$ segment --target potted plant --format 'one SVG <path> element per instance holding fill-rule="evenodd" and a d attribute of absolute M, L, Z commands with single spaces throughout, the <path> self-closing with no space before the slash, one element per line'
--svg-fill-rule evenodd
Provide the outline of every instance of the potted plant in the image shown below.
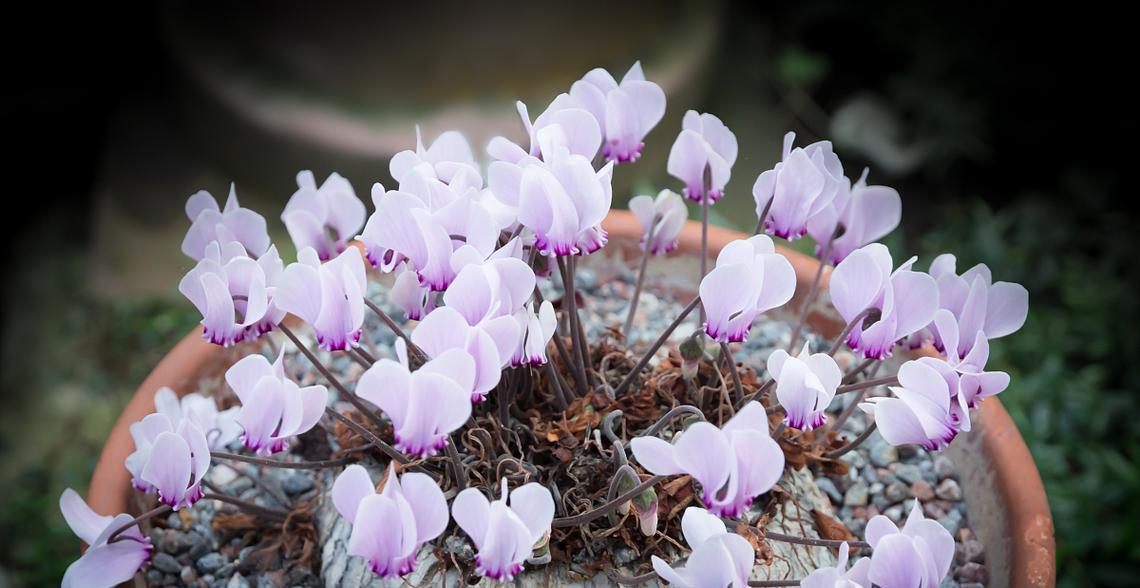
<path fill-rule="evenodd" d="M 264 219 L 230 197 L 223 207 L 203 192 L 186 203 L 192 223 L 182 250 L 198 262 L 179 287 L 203 314 L 203 329 L 188 336 L 159 364 L 124 411 L 104 450 L 86 503 L 70 491 L 60 500 L 64 515 L 90 548 L 69 570 L 65 585 L 114 585 L 141 572 L 152 583 L 242 584 L 246 573 L 276 574 L 271 582 L 348 584 L 350 569 L 385 578 L 641 583 L 661 580 L 678 585 L 931 585 L 952 572 L 956 579 L 1038 586 L 1053 584 L 1052 530 L 1043 491 L 1026 447 L 995 398 L 1009 379 L 984 369 L 989 339 L 1009 334 L 1024 320 L 1025 289 L 992 280 L 982 266 L 958 275 L 949 256 L 920 273 L 874 242 L 898 224 L 897 193 L 846 178 L 828 142 L 795 148 L 789 135 L 782 161 L 756 181 L 757 235 L 749 236 L 708 226 L 707 209 L 720 197 L 735 160 L 735 137 L 714 115 L 687 113 L 667 166 L 701 210 L 702 223 L 690 222 L 681 196 L 668 192 L 631 201 L 632 213 L 610 212 L 614 168 L 637 160 L 644 137 L 664 115 L 664 94 L 634 66 L 619 83 L 603 70 L 593 70 L 532 121 L 520 105 L 530 145 L 492 139 L 486 180 L 463 136 L 451 132 L 392 158 L 399 191 L 373 186 L 371 217 L 347 181 L 335 174 L 320 184 L 306 171 L 281 216 L 301 255 L 285 267 L 266 235 Z M 912 461 L 949 470 L 934 496 L 923 496 L 923 469 L 888 450 L 916 446 L 950 457 L 942 462 L 911 448 Z M 773 244 L 809 233 L 818 238 L 821 263 Z M 827 476 L 877 480 L 867 490 L 828 497 Z M 881 511 L 866 494 L 906 491 Z M 968 526 L 935 515 L 968 510 Z M 866 460 L 868 438 L 887 450 Z M 288 561 L 266 561 L 265 543 Z"/>

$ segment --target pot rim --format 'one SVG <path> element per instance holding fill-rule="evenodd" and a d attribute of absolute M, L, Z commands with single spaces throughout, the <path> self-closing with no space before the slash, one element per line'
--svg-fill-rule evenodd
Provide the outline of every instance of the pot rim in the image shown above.
<path fill-rule="evenodd" d="M 984 455 L 994 466 L 995 483 L 1006 511 L 1005 537 L 1010 543 L 1010 576 L 1005 583 L 1016 588 L 1039 588 L 1055 586 L 1055 541 L 1051 514 L 1042 481 L 1027 445 L 998 397 L 983 402 L 976 415 Z M 238 359 L 242 346 L 225 349 L 202 340 L 202 327 L 196 327 L 168 352 L 138 388 L 118 418 L 105 444 L 92 476 L 87 497 L 89 505 L 98 513 L 120 513 L 128 511 L 132 491 L 129 474 L 122 463 L 134 448 L 128 427 L 154 410 L 153 394 L 163 386 L 170 387 L 180 396 L 196 389 L 199 380 L 205 375 L 224 368 Z M 789 259 L 797 275 L 797 289 L 791 305 L 803 300 L 818 268 L 819 260 L 777 244 L 777 251 Z M 602 225 L 612 238 L 637 242 L 643 234 L 638 220 L 628 211 L 612 210 Z M 701 224 L 690 220 L 683 227 L 675 254 L 700 255 Z M 711 258 L 731 241 L 748 237 L 744 233 L 710 224 L 708 228 L 708 249 Z M 822 333 L 833 337 L 844 327 L 836 316 L 814 307 L 807 321 Z M 832 268 L 824 267 L 819 288 L 826 289 Z M 928 355 L 936 353 L 929 346 L 915 353 Z"/>

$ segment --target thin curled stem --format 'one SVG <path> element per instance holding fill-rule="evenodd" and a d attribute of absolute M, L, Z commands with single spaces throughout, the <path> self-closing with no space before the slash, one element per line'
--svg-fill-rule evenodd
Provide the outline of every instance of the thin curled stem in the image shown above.
<path fill-rule="evenodd" d="M 720 344 L 722 353 L 727 361 L 736 392 L 736 397 L 743 400 L 744 392 L 734 357 L 731 350 L 727 342 L 721 342 Z"/>
<path fill-rule="evenodd" d="M 837 226 L 835 230 L 828 238 L 820 256 L 820 262 L 818 266 L 814 277 L 801 307 L 798 319 L 786 349 L 789 353 L 793 351 L 798 341 L 809 310 L 817 294 L 823 271 L 828 264 L 828 260 L 834 241 L 842 231 L 841 227 Z"/>
<path fill-rule="evenodd" d="M 123 532 L 141 522 L 173 510 L 169 505 L 163 504 L 134 518 L 113 531 L 107 539 L 107 544 L 112 543 L 118 540 L 127 539 L 126 537 L 119 537 Z"/>
<path fill-rule="evenodd" d="M 286 469 L 320 469 L 346 465 L 355 462 L 354 458 L 344 457 L 330 460 L 293 462 L 248 456 L 220 451 L 211 451 L 211 457 L 225 460 L 241 462 L 262 466 Z"/>
<path fill-rule="evenodd" d="M 379 426 L 383 424 L 379 417 L 355 395 L 350 393 L 347 389 L 316 356 L 312 351 L 308 349 L 291 330 L 283 322 L 277 326 L 294 345 L 338 392 L 341 397 L 349 402 L 360 412 L 376 425 Z"/>
<path fill-rule="evenodd" d="M 848 444 L 842 447 L 824 454 L 824 457 L 833 459 L 838 458 L 856 448 L 870 437 L 877 427 L 877 423 L 872 422 L 861 434 Z"/>
<path fill-rule="evenodd" d="M 663 332 L 637 363 L 631 371 L 614 391 L 614 398 L 620 397 L 631 385 L 638 375 L 647 364 L 656 352 L 665 342 L 672 333 L 684 320 L 700 303 L 700 296 L 698 295 L 692 300 Z"/>
<path fill-rule="evenodd" d="M 364 298 L 365 305 L 369 307 L 393 333 L 405 341 L 410 352 L 422 362 L 426 362 L 428 359 L 427 354 L 420 349 L 394 320 L 378 305 L 367 298 Z"/>
<path fill-rule="evenodd" d="M 638 305 L 640 296 L 644 283 L 645 275 L 649 259 L 652 255 L 652 241 L 656 228 L 656 224 L 659 218 L 656 214 L 651 222 L 649 230 L 643 246 L 644 250 L 639 270 L 638 277 L 622 332 L 628 345 L 633 340 L 632 333 L 632 324 Z"/>
<path fill-rule="evenodd" d="M 665 414 L 640 436 L 645 437 L 655 436 L 659 432 L 673 419 L 684 414 L 690 414 L 696 416 L 702 420 L 705 420 L 704 414 L 697 407 L 690 405 L 680 405 L 675 407 Z"/>
<path fill-rule="evenodd" d="M 587 512 L 572 516 L 555 518 L 552 523 L 552 527 L 556 528 L 576 526 L 587 523 L 615 511 L 618 507 L 652 486 L 665 480 L 667 476 L 655 475 L 622 494 L 616 498 Z"/>

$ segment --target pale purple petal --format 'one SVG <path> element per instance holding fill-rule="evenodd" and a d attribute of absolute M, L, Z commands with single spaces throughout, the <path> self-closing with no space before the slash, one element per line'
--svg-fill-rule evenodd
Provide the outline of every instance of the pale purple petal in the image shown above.
<path fill-rule="evenodd" d="M 532 482 L 521 486 L 510 493 L 509 506 L 530 531 L 531 536 L 530 545 L 537 543 L 545 533 L 549 531 L 555 510 L 554 501 L 549 490 L 540 484 Z"/>
<path fill-rule="evenodd" d="M 358 464 L 353 464 L 346 467 L 344 471 L 336 477 L 331 493 L 334 506 L 343 517 L 351 523 L 355 521 L 359 505 L 365 497 L 375 494 L 375 487 L 366 469 Z"/>
<path fill-rule="evenodd" d="M 68 488 L 62 494 L 59 500 L 59 508 L 65 520 L 76 536 L 89 545 L 93 545 L 103 530 L 109 526 L 114 517 L 96 514 L 79 495 L 75 490 Z"/>
<path fill-rule="evenodd" d="M 182 437 L 172 432 L 165 432 L 158 435 L 152 447 L 150 456 L 142 472 L 142 479 L 156 488 L 161 501 L 176 510 L 180 507 L 192 474 L 190 448 Z"/>

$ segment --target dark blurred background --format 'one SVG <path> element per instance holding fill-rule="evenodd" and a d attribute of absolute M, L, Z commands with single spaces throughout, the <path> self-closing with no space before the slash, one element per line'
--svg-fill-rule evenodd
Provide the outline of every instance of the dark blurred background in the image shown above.
<path fill-rule="evenodd" d="M 387 183 L 387 156 L 414 143 L 414 123 L 422 123 L 427 139 L 452 126 L 466 131 L 478 152 L 493 133 L 522 137 L 512 100 L 527 99 L 533 114 L 592 66 L 604 66 L 619 75 L 637 58 L 670 95 L 667 116 L 648 138 L 644 161 L 619 171 L 614 201 L 676 185 L 664 175 L 664 159 L 686 109 L 716 112 L 737 133 L 742 150 L 727 197 L 713 209 L 714 222 L 743 228 L 752 224 L 751 182 L 778 159 L 782 133 L 796 129 L 803 142 L 832 137 L 851 177 L 870 165 L 872 182 L 895 186 L 904 197 L 904 225 L 887 241 L 899 255 L 955 252 L 961 269 L 985 261 L 998 279 L 1022 282 L 1031 292 L 1030 316 L 1022 332 L 996 343 L 991 366 L 1011 372 L 1015 384 L 1002 396 L 1038 462 L 1049 496 L 1057 529 L 1059 575 L 1063 586 L 1134 585 L 1140 558 L 1140 431 L 1138 427 L 1136 219 L 1133 211 L 1135 118 L 1133 33 L 1124 14 L 1087 2 L 1060 9 L 1001 7 L 998 3 L 828 2 L 810 0 L 758 8 L 751 3 L 647 2 L 628 0 L 539 9 L 518 2 L 486 5 L 278 3 L 61 7 L 46 2 L 6 16 L 3 124 L 9 156 L 3 285 L 3 408 L 0 418 L 0 586 L 54 585 L 79 546 L 57 513 L 57 497 L 67 485 L 84 491 L 103 440 L 122 405 L 155 362 L 199 320 L 175 286 L 190 264 L 177 249 L 188 222 L 181 209 L 186 196 L 202 187 L 222 198 L 233 180 L 243 203 L 267 216 L 280 244 L 289 243 L 277 218 L 299 169 L 345 173 L 365 199 L 372 180 Z"/>

